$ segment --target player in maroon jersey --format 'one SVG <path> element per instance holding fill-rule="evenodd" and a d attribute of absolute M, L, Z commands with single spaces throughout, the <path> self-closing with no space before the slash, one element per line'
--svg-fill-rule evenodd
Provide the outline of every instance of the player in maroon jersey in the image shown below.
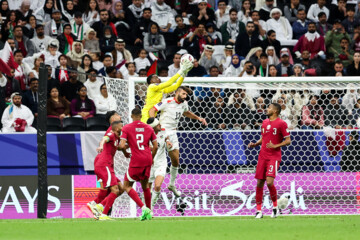
<path fill-rule="evenodd" d="M 248 146 L 249 148 L 253 148 L 261 144 L 261 149 L 259 154 L 255 177 L 257 179 L 256 198 L 256 204 L 257 210 L 255 218 L 262 218 L 263 216 L 262 211 L 263 189 L 265 181 L 269 190 L 271 199 L 273 203 L 273 209 L 271 217 L 275 218 L 279 215 L 279 210 L 277 206 L 277 191 L 274 182 L 281 160 L 281 147 L 288 145 L 291 143 L 289 131 L 286 122 L 279 118 L 281 107 L 278 103 L 271 103 L 267 110 L 267 114 L 269 118 L 263 121 L 261 129 L 261 138 L 255 143 L 251 142 Z"/>
<path fill-rule="evenodd" d="M 102 141 L 100 143 L 100 148 L 103 149 L 96 160 L 94 164 L 94 171 L 97 176 L 102 182 L 104 188 L 110 191 L 107 197 L 100 203 L 95 206 L 95 208 L 98 213 L 98 220 L 108 220 L 110 219 L 107 215 L 115 200 L 119 196 L 123 193 L 123 188 L 120 181 L 115 175 L 113 165 L 113 158 L 118 148 L 119 143 L 119 139 L 122 127 L 122 121 L 116 121 L 112 123 L 112 130 L 104 136 Z"/>
<path fill-rule="evenodd" d="M 124 126 L 122 132 L 120 144 L 119 148 L 121 149 L 126 157 L 130 157 L 130 154 L 126 150 L 126 142 L 131 150 L 131 157 L 128 169 L 124 179 L 124 189 L 128 194 L 137 204 L 142 210 L 141 220 L 150 220 L 152 217 L 150 207 L 151 209 L 151 194 L 150 189 L 148 186 L 148 180 L 150 176 L 151 165 L 153 164 L 153 159 L 156 154 L 158 147 L 158 145 L 155 133 L 151 126 L 141 122 L 142 115 L 140 109 L 136 108 L 131 111 L 133 122 Z M 136 192 L 132 187 L 135 181 L 140 181 L 143 190 L 146 206 L 143 203 Z M 153 145 L 154 148 L 150 149 L 150 141 Z"/>
<path fill-rule="evenodd" d="M 87 202 L 87 206 L 94 215 L 95 220 L 99 217 L 97 212 L 95 208 L 95 205 L 100 203 L 109 195 L 110 191 L 110 190 L 103 187 L 103 184 L 101 180 L 100 183 L 100 189 L 96 198 L 92 201 L 88 203 Z M 121 116 L 115 111 L 108 111 L 105 116 L 105 119 L 107 123 L 108 121 L 110 125 L 109 127 L 104 135 L 105 137 L 112 129 L 112 128 L 111 124 L 116 121 L 121 121 Z M 102 150 L 101 148 L 97 148 L 97 152 L 99 153 L 95 158 L 94 163 L 98 159 Z M 119 181 L 119 185 L 120 191 L 124 191 L 120 188 L 122 187 L 120 180 Z"/>

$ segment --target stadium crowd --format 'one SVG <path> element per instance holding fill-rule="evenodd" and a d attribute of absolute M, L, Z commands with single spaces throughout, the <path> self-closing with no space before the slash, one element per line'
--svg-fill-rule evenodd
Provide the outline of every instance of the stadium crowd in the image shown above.
<path fill-rule="evenodd" d="M 31 125 L 36 128 L 40 63 L 44 62 L 48 69 L 48 117 L 63 119 L 71 116 L 86 119 L 96 116 L 105 116 L 106 112 L 117 109 L 115 99 L 108 94 L 103 77 L 124 78 L 146 76 L 154 60 L 158 58 L 158 75 L 162 77 L 172 76 L 179 70 L 181 54 L 190 53 L 195 57 L 194 67 L 187 75 L 191 77 L 224 77 L 359 76 L 360 69 L 360 1 L 354 0 L 197 0 L 34 0 L 1 0 L 0 7 L 1 22 L 0 53 L 3 63 L 0 69 L 0 110 L 4 132 L 34 130 Z M 282 117 L 291 128 L 318 129 L 328 126 L 335 128 L 353 128 L 359 126 L 360 108 L 360 94 L 351 83 L 345 90 L 301 91 L 276 91 L 216 88 L 193 88 L 195 96 L 188 101 L 194 112 L 208 120 L 210 129 L 257 129 L 266 117 L 264 110 L 269 103 L 275 101 L 283 106 Z M 142 86 L 137 86 L 136 104 L 143 107 L 146 89 Z M 183 129 L 198 129 L 201 127 L 185 121 Z M 10 51 L 14 57 L 13 63 L 9 59 Z M 12 69 L 6 71 L 6 64 Z"/>

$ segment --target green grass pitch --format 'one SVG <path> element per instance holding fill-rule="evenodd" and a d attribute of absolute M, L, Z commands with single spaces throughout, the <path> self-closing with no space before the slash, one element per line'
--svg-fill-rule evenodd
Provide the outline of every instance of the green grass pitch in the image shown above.
<path fill-rule="evenodd" d="M 183 240 L 218 239 L 248 239 L 261 240 L 284 239 L 288 240 L 299 239 L 303 240 L 308 239 L 320 240 L 323 239 L 327 240 L 331 239 L 350 240 L 360 239 L 360 216 L 283 216 L 276 219 L 271 219 L 268 215 L 261 219 L 255 219 L 252 217 L 203 217 L 155 218 L 153 220 L 141 222 L 137 219 L 117 219 L 114 221 L 99 222 L 92 219 L 50 219 L 42 220 L 38 219 L 18 220 L 0 220 L 0 239 L 10 240 L 15 239 L 27 240 L 36 239 L 43 239 L 88 240 L 92 239 L 105 240 L 113 240 L 117 239 L 126 240 L 137 240 L 145 239 L 168 240 L 179 239 Z"/>

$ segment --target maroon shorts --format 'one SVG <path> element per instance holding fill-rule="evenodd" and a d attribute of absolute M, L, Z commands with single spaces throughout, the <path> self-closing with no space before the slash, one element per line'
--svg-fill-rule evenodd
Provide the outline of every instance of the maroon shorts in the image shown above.
<path fill-rule="evenodd" d="M 265 180 L 267 176 L 268 177 L 272 177 L 275 178 L 277 174 L 281 160 L 270 159 L 268 158 L 263 158 L 259 156 L 258 163 L 256 168 L 256 172 L 255 177 L 257 179 Z"/>
<path fill-rule="evenodd" d="M 113 186 L 118 185 L 119 182 L 121 182 L 116 176 L 114 172 L 114 168 L 112 166 L 108 165 L 95 165 L 94 171 L 99 181 L 100 181 L 103 183 L 103 187 L 106 188 Z"/>
<path fill-rule="evenodd" d="M 150 176 L 151 166 L 147 166 L 149 167 L 129 167 L 126 174 L 125 173 L 124 181 L 134 182 L 137 181 L 146 180 L 144 179 L 149 179 Z"/>

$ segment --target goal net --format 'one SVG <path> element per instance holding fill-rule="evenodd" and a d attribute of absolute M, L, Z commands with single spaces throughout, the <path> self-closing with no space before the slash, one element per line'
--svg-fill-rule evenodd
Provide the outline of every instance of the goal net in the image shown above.
<path fill-rule="evenodd" d="M 360 214 L 360 145 L 359 140 L 360 114 L 360 79 L 352 78 L 281 78 L 186 78 L 183 84 L 194 91 L 187 101 L 191 111 L 207 120 L 208 126 L 203 126 L 198 122 L 185 118 L 181 118 L 178 130 L 178 136 L 180 144 L 180 171 L 175 185 L 182 193 L 182 199 L 177 199 L 167 189 L 169 174 L 162 186 L 161 198 L 157 202 L 153 211 L 155 216 L 181 216 L 182 211 L 186 216 L 210 216 L 253 215 L 256 210 L 255 198 L 256 182 L 254 176 L 260 147 L 249 149 L 247 145 L 258 140 L 260 136 L 261 122 L 267 118 L 266 109 L 272 102 L 278 102 L 282 107 L 281 118 L 287 122 L 290 132 L 292 141 L 290 146 L 282 148 L 282 159 L 275 182 L 278 192 L 278 197 L 289 197 L 289 203 L 283 214 Z M 136 106 L 143 107 L 145 100 L 144 88 L 145 78 L 132 78 L 128 81 L 110 79 L 122 84 L 113 84 L 109 89 L 119 103 L 119 113 L 128 111 Z M 263 207 L 264 214 L 269 214 L 272 208 L 272 203 L 265 185 Z M 181 205 L 184 209 L 179 208 L 179 203 L 186 203 Z"/>

